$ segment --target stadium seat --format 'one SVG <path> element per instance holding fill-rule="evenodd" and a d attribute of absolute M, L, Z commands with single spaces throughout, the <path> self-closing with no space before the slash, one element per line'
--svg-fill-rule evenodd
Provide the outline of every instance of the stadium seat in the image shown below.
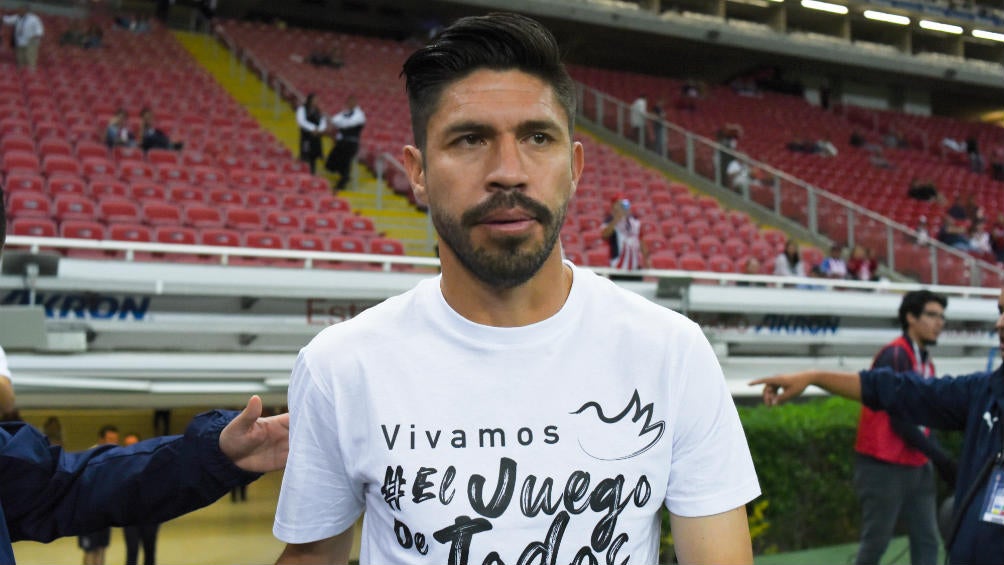
<path fill-rule="evenodd" d="M 362 239 L 354 236 L 344 236 L 340 235 L 330 238 L 329 243 L 329 250 L 333 252 L 350 253 L 364 253 L 366 249 L 365 244 Z"/>
<path fill-rule="evenodd" d="M 313 251 L 326 251 L 323 237 L 315 234 L 294 233 L 289 235 L 289 248 L 294 250 Z"/>
<path fill-rule="evenodd" d="M 113 224 L 108 227 L 108 238 L 112 240 L 140 242 L 151 242 L 153 238 L 151 230 L 148 226 L 132 223 L 120 223 L 118 224 Z"/>
<path fill-rule="evenodd" d="M 5 192 L 10 195 L 16 192 L 44 192 L 45 182 L 43 177 L 35 173 L 13 173 L 7 176 L 4 188 Z"/>
<path fill-rule="evenodd" d="M 218 207 L 208 206 L 194 203 L 184 206 L 184 224 L 198 229 L 221 228 L 225 225 L 223 215 Z"/>
<path fill-rule="evenodd" d="M 677 254 L 671 250 L 666 249 L 658 251 L 650 255 L 649 260 L 652 269 L 666 269 L 673 270 L 678 269 Z"/>
<path fill-rule="evenodd" d="M 57 237 L 57 228 L 56 223 L 47 218 L 35 217 L 20 217 L 12 219 L 10 234 L 18 236 L 43 237 Z"/>
<path fill-rule="evenodd" d="M 113 196 L 104 198 L 99 201 L 99 217 L 105 222 L 109 224 L 114 223 L 137 224 L 140 220 L 140 208 L 134 201 L 127 199 L 119 198 Z"/>
<path fill-rule="evenodd" d="M 691 236 L 684 234 L 678 234 L 668 239 L 668 248 L 677 256 L 681 256 L 685 254 L 695 252 L 697 249 L 697 245 Z"/>
<path fill-rule="evenodd" d="M 316 209 L 316 204 L 314 200 L 308 196 L 303 194 L 290 193 L 282 195 L 281 204 L 281 208 L 286 211 L 291 212 L 311 212 Z"/>
<path fill-rule="evenodd" d="M 245 169 L 231 169 L 229 173 L 230 183 L 236 188 L 244 190 L 257 191 L 264 189 L 265 183 L 261 173 Z"/>
<path fill-rule="evenodd" d="M 180 160 L 178 152 L 172 150 L 164 149 L 152 148 L 147 151 L 146 157 L 148 162 L 156 166 L 165 165 L 180 165 Z"/>
<path fill-rule="evenodd" d="M 160 243 L 173 244 L 196 245 L 199 241 L 199 232 L 192 228 L 177 226 L 161 226 L 154 229 L 154 241 Z"/>
<path fill-rule="evenodd" d="M 10 173 L 14 171 L 33 172 L 40 172 L 40 164 L 38 159 L 34 152 L 20 151 L 12 151 L 3 153 L 2 163 L 2 167 L 5 172 Z"/>
<path fill-rule="evenodd" d="M 77 220 L 84 221 L 88 221 L 96 219 L 96 209 L 95 202 L 89 198 L 78 194 L 66 193 L 62 193 L 54 196 L 53 200 L 54 216 L 57 221 L 63 222 Z"/>
<path fill-rule="evenodd" d="M 8 210 L 7 212 L 10 218 L 51 218 L 53 205 L 50 199 L 45 193 L 32 191 L 34 192 L 15 192 L 10 195 L 7 205 Z"/>
<path fill-rule="evenodd" d="M 60 174 L 49 177 L 46 183 L 46 187 L 49 194 L 54 197 L 60 194 L 75 194 L 81 196 L 88 196 L 88 186 L 82 178 L 72 175 L 64 174 Z"/>
<path fill-rule="evenodd" d="M 167 198 L 169 201 L 179 205 L 186 206 L 193 204 L 199 204 L 201 205 L 206 203 L 206 195 L 204 190 L 190 185 L 186 183 L 169 183 L 167 193 Z"/>
<path fill-rule="evenodd" d="M 105 239 L 105 229 L 103 225 L 95 221 L 75 220 L 67 220 L 60 223 L 60 236 L 66 238 L 72 238 L 102 240 Z"/>
<path fill-rule="evenodd" d="M 181 165 L 165 163 L 156 164 L 155 178 L 159 181 L 164 183 L 179 182 L 190 182 L 191 180 L 188 168 Z"/>
<path fill-rule="evenodd" d="M 229 229 L 209 229 L 200 231 L 199 241 L 203 245 L 237 247 L 241 247 L 241 241 L 240 232 Z"/>
<path fill-rule="evenodd" d="M 193 166 L 191 170 L 193 176 L 192 180 L 197 184 L 204 186 L 208 184 L 227 184 L 229 180 L 225 172 L 213 166 L 200 166 Z"/>
<path fill-rule="evenodd" d="M 274 193 L 262 190 L 252 190 L 246 193 L 245 200 L 245 204 L 250 208 L 259 208 L 265 210 L 270 210 L 279 208 L 279 201 L 278 196 Z"/>
<path fill-rule="evenodd" d="M 64 155 L 50 155 L 44 157 L 42 164 L 42 170 L 45 175 L 51 176 L 57 174 L 67 174 L 75 176 L 80 176 L 83 172 L 81 164 L 75 157 Z"/>
<path fill-rule="evenodd" d="M 642 238 L 642 242 L 647 252 L 651 254 L 668 248 L 668 240 L 658 233 L 652 233 Z"/>
<path fill-rule="evenodd" d="M 266 214 L 265 225 L 266 229 L 273 230 L 280 233 L 299 232 L 303 229 L 299 215 L 289 212 L 274 210 Z"/>
<path fill-rule="evenodd" d="M 234 189 L 224 188 L 216 188 L 210 190 L 208 194 L 210 205 L 221 206 L 244 206 L 244 194 L 240 191 Z"/>
<path fill-rule="evenodd" d="M 156 182 L 150 181 L 138 180 L 130 183 L 129 188 L 130 196 L 141 203 L 154 202 L 162 203 L 166 202 L 166 193 L 162 185 Z"/>
<path fill-rule="evenodd" d="M 181 225 L 181 214 L 180 209 L 176 205 L 164 202 L 150 201 L 142 202 L 142 221 L 148 225 L 156 227 L 156 226 Z"/>
<path fill-rule="evenodd" d="M 723 254 L 715 254 L 708 257 L 707 262 L 708 269 L 713 272 L 727 273 L 736 272 L 736 264 L 733 259 Z"/>
<path fill-rule="evenodd" d="M 91 158 L 96 158 L 108 160 L 110 155 L 107 146 L 103 144 L 87 140 L 81 140 L 76 143 L 75 148 L 77 158 L 83 162 Z"/>
<path fill-rule="evenodd" d="M 116 177 L 116 169 L 112 162 L 106 157 L 88 156 L 86 157 L 80 157 L 82 164 L 84 176 L 92 180 L 98 178 L 111 178 Z"/>
<path fill-rule="evenodd" d="M 381 237 L 377 237 L 370 240 L 368 248 L 370 253 L 374 254 L 397 255 L 404 255 L 404 246 L 399 240 L 391 238 Z"/>
<path fill-rule="evenodd" d="M 98 178 L 89 181 L 89 190 L 91 195 L 98 199 L 105 197 L 109 197 L 130 198 L 128 184 L 118 180 L 110 178 Z"/>
<path fill-rule="evenodd" d="M 224 224 L 226 228 L 245 231 L 261 230 L 263 226 L 263 221 L 261 213 L 257 210 L 240 208 L 227 208 L 224 213 Z"/>
<path fill-rule="evenodd" d="M 343 198 L 326 194 L 317 198 L 317 211 L 322 213 L 327 212 L 351 212 L 351 206 L 349 201 Z"/>
<path fill-rule="evenodd" d="M 156 172 L 153 166 L 147 163 L 141 161 L 127 160 L 119 160 L 119 176 L 124 180 L 133 182 L 144 181 L 152 181 L 156 179 Z"/>
<path fill-rule="evenodd" d="M 723 246 L 721 241 L 717 236 L 711 235 L 706 235 L 697 240 L 697 247 L 700 254 L 709 258 L 714 255 L 720 254 L 723 250 Z"/>
<path fill-rule="evenodd" d="M 331 235 L 341 233 L 341 216 L 333 213 L 318 213 L 309 213 L 304 216 L 304 227 L 307 232 L 322 235 Z"/>
<path fill-rule="evenodd" d="M 34 154 L 36 149 L 35 144 L 32 137 L 28 135 L 15 134 L 4 135 L 0 141 L 0 154 L 5 154 L 11 152 L 29 153 Z"/>
<path fill-rule="evenodd" d="M 342 227 L 343 231 L 348 235 L 354 235 L 366 238 L 375 234 L 375 227 L 372 219 L 364 216 L 348 216 L 343 220 Z"/>
<path fill-rule="evenodd" d="M 590 249 L 586 250 L 584 259 L 587 266 L 602 267 L 610 267 L 610 253 L 608 249 L 602 248 L 597 248 L 595 249 Z"/>
<path fill-rule="evenodd" d="M 679 268 L 688 271 L 707 271 L 708 267 L 707 263 L 701 255 L 696 253 L 685 253 L 678 257 Z"/>

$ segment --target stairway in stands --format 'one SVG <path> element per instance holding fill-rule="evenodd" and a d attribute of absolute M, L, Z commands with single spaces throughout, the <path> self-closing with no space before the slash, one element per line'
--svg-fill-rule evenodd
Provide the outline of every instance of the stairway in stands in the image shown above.
<path fill-rule="evenodd" d="M 260 77 L 238 61 L 220 42 L 208 35 L 177 31 L 174 35 L 196 61 L 267 130 L 274 135 L 295 153 L 297 151 L 299 131 L 295 123 L 295 109 L 277 97 L 275 92 Z M 407 255 L 434 256 L 433 245 L 426 215 L 416 209 L 409 200 L 388 190 L 378 199 L 378 183 L 372 171 L 358 163 L 354 173 L 356 180 L 349 190 L 339 192 L 339 196 L 348 200 L 355 211 L 373 219 L 378 231 L 403 242 Z M 330 142 L 326 142 L 326 152 L 330 147 Z"/>

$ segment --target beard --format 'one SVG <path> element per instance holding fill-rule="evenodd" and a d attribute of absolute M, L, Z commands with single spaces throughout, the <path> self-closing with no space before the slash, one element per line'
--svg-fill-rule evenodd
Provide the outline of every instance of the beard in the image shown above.
<path fill-rule="evenodd" d="M 518 191 L 497 191 L 487 200 L 464 212 L 459 219 L 451 216 L 439 208 L 430 206 L 431 218 L 440 238 L 454 253 L 462 265 L 478 279 L 492 288 L 503 290 L 516 287 L 526 282 L 536 274 L 553 251 L 566 216 L 568 200 L 564 201 L 554 210 Z M 518 207 L 530 213 L 544 228 L 544 237 L 539 246 L 524 249 L 526 243 L 531 239 L 531 235 L 513 235 L 494 239 L 494 247 L 476 246 L 469 233 L 485 216 L 498 210 L 506 210 Z"/>

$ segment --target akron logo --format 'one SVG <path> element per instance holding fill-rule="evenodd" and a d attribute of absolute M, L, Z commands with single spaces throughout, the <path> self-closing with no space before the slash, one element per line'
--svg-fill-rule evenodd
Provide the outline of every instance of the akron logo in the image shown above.
<path fill-rule="evenodd" d="M 579 447 L 588 455 L 599 460 L 611 461 L 629 459 L 646 452 L 660 440 L 665 430 L 665 422 L 661 420 L 653 423 L 653 403 L 643 405 L 636 389 L 627 404 L 614 416 L 607 416 L 602 406 L 597 402 L 587 402 L 570 414 L 582 416 L 581 421 L 577 422 Z"/>

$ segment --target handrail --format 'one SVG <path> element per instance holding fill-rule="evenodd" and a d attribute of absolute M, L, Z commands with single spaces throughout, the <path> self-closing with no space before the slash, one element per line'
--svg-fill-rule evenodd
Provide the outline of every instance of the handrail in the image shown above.
<path fill-rule="evenodd" d="M 917 233 L 910 228 L 826 190 L 812 185 L 772 166 L 750 158 L 742 152 L 735 151 L 707 138 L 648 113 L 645 120 L 659 125 L 667 131 L 684 138 L 686 150 L 686 167 L 691 174 L 700 175 L 695 166 L 695 146 L 704 146 L 713 151 L 717 159 L 719 155 L 725 154 L 759 170 L 768 172 L 772 179 L 775 196 L 775 207 L 771 212 L 780 217 L 781 190 L 779 180 L 806 192 L 808 202 L 814 203 L 820 197 L 839 205 L 852 216 L 860 216 L 879 223 L 886 228 L 887 255 L 895 271 L 895 252 L 894 235 L 915 239 Z M 578 113 L 585 118 L 587 95 L 595 101 L 594 110 L 598 115 L 592 118 L 595 125 L 605 128 L 603 112 L 606 105 L 612 104 L 617 112 L 617 130 L 613 132 L 646 151 L 653 152 L 643 139 L 634 139 L 625 134 L 623 117 L 630 114 L 630 104 L 584 84 L 576 82 L 579 93 Z M 937 253 L 944 253 L 959 258 L 971 267 L 977 266 L 981 269 L 993 271 L 1004 277 L 1004 269 L 932 239 L 925 244 L 931 251 L 931 281 L 937 283 Z M 807 212 L 805 227 L 815 234 L 827 237 L 819 231 L 817 209 L 814 204 Z M 668 154 L 668 143 L 661 143 L 661 152 L 655 152 L 663 159 L 672 160 Z M 715 178 L 709 179 L 719 186 L 726 187 L 724 179 L 718 178 L 720 172 L 716 162 Z M 848 243 L 854 244 L 853 222 L 848 222 Z M 749 194 L 745 193 L 742 198 L 749 204 L 759 204 L 751 199 Z M 976 276 L 977 270 L 971 269 L 972 276 Z"/>

